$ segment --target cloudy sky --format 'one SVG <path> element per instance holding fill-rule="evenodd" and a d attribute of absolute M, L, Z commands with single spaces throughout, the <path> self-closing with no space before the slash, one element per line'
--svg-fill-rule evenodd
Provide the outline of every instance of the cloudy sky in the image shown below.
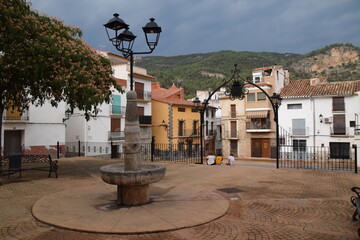
<path fill-rule="evenodd" d="M 292 53 L 306 53 L 333 43 L 351 43 L 360 47 L 360 0 L 27 0 L 32 2 L 32 8 L 62 20 L 67 24 L 80 27 L 83 31 L 83 38 L 95 48 L 117 53 L 115 49 L 108 40 L 103 24 L 112 18 L 113 13 L 119 13 L 121 18 L 130 26 L 130 30 L 137 36 L 133 51 L 146 51 L 146 45 L 142 28 L 152 16 L 162 29 L 159 45 L 152 55 L 169 56 L 212 52 L 222 50 Z"/>

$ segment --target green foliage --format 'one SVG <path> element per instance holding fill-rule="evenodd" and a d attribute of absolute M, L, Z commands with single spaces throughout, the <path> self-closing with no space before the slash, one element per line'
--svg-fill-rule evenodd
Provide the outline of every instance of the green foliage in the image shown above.
<path fill-rule="evenodd" d="M 4 108 L 13 108 L 26 109 L 30 104 L 41 105 L 48 101 L 54 106 L 63 101 L 67 102 L 71 108 L 78 108 L 85 111 L 85 115 L 88 119 L 90 115 L 96 113 L 96 107 L 104 101 L 110 101 L 111 93 L 109 89 L 112 85 L 121 90 L 111 75 L 111 66 L 109 60 L 102 57 L 80 39 L 82 34 L 80 28 L 64 25 L 62 21 L 47 16 L 43 16 L 32 10 L 27 6 L 25 1 L 19 0 L 1 0 L 0 5 L 0 94 L 1 99 L 0 106 L 1 113 Z"/>
<path fill-rule="evenodd" d="M 298 55 L 296 54 L 267 53 L 224 51 L 210 53 L 185 55 L 169 57 L 164 57 L 154 56 L 145 57 L 140 61 L 137 62 L 138 65 L 147 69 L 149 74 L 155 76 L 157 81 L 161 81 L 161 86 L 165 88 L 170 87 L 174 82 L 178 87 L 182 87 L 185 89 L 186 97 L 194 97 L 196 90 L 203 90 L 214 89 L 222 84 L 222 79 L 218 77 L 210 76 L 203 74 L 203 72 L 210 73 L 218 73 L 222 74 L 227 78 L 231 77 L 234 64 L 238 64 L 238 67 L 242 70 L 241 75 L 245 79 L 251 76 L 251 69 L 266 66 L 270 66 L 274 64 L 283 62 L 290 58 Z"/>
<path fill-rule="evenodd" d="M 347 46 L 352 49 L 357 50 L 360 54 L 360 48 L 354 46 L 350 44 L 342 44 L 336 43 L 303 55 L 290 53 L 258 52 L 246 52 L 222 51 L 210 53 L 185 55 L 168 57 L 152 56 L 143 57 L 137 64 L 147 69 L 149 74 L 155 76 L 156 80 L 160 82 L 162 87 L 167 88 L 174 83 L 179 87 L 183 87 L 188 98 L 195 96 L 196 90 L 203 90 L 214 89 L 222 84 L 222 79 L 213 76 L 201 74 L 204 72 L 209 73 L 216 73 L 223 74 L 225 78 L 229 78 L 234 64 L 237 64 L 242 71 L 241 76 L 246 79 L 251 76 L 252 69 L 267 66 L 271 66 L 275 64 L 282 65 L 285 69 L 289 69 L 291 80 L 313 78 L 315 73 L 304 71 L 295 71 L 291 65 L 309 57 L 314 57 L 320 54 L 326 54 L 331 48 L 342 46 Z M 360 75 L 359 62 L 346 64 L 338 69 L 323 73 L 330 81 L 351 80 L 360 79 Z"/>

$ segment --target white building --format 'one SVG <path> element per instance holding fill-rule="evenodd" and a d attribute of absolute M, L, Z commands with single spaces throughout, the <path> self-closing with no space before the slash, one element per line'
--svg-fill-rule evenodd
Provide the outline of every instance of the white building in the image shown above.
<path fill-rule="evenodd" d="M 42 107 L 35 107 L 34 105 L 30 105 L 28 110 L 21 113 L 15 109 L 16 110 L 11 110 L 11 109 L 4 111 L 2 129 L 2 142 L 3 156 L 6 156 L 13 152 L 19 152 L 23 154 L 46 154 L 50 153 L 54 156 L 56 156 L 57 148 L 57 142 L 64 143 L 65 139 L 65 127 L 63 120 L 65 117 L 65 110 L 66 108 L 65 103 L 59 103 L 58 107 L 52 107 L 50 102 L 46 102 Z"/>
<path fill-rule="evenodd" d="M 122 153 L 122 145 L 124 141 L 125 113 L 126 109 L 126 92 L 130 91 L 130 64 L 129 59 L 112 53 L 99 51 L 100 54 L 110 59 L 113 69 L 113 75 L 118 84 L 121 85 L 125 93 L 119 93 L 116 89 L 112 88 L 112 101 L 108 104 L 104 103 L 99 107 L 99 111 L 97 115 L 92 117 L 87 122 L 82 111 L 75 110 L 66 123 L 66 134 L 67 150 L 77 155 L 79 150 L 79 142 L 81 155 L 89 156 L 100 155 L 109 155 L 111 151 L 111 145 L 116 148 L 116 152 Z M 133 76 L 134 84 L 134 89 L 137 93 L 137 101 L 142 143 L 151 143 L 151 82 L 154 78 L 148 75 L 146 69 L 134 66 L 134 72 Z"/>
<path fill-rule="evenodd" d="M 341 155 L 346 158 L 354 143 L 359 146 L 360 140 L 359 136 L 360 130 L 360 124 L 358 116 L 360 115 L 360 81 L 334 82 L 329 83 L 316 78 L 315 79 L 292 81 L 281 91 L 282 103 L 279 109 L 279 125 L 289 133 L 292 137 L 292 142 L 287 144 L 293 145 L 295 151 L 305 151 L 307 146 L 329 148 L 332 155 Z"/>
<path fill-rule="evenodd" d="M 209 154 L 210 152 L 214 154 L 218 154 L 222 155 L 222 146 L 221 135 L 222 131 L 221 124 L 221 113 L 220 98 L 224 96 L 225 88 L 223 88 L 216 92 L 215 92 L 209 100 L 207 109 L 204 113 L 204 131 L 205 151 L 205 155 Z M 197 91 L 196 94 L 200 101 L 202 103 L 208 99 L 211 92 L 207 91 Z"/>

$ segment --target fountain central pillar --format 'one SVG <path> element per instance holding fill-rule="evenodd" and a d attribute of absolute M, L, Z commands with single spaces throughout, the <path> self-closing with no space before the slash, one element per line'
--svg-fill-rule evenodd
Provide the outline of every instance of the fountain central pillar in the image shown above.
<path fill-rule="evenodd" d="M 158 164 L 141 164 L 141 142 L 139 120 L 137 109 L 137 96 L 135 91 L 129 91 L 127 94 L 127 100 L 125 120 L 125 131 L 124 164 L 119 164 L 107 165 L 100 168 L 102 178 L 104 182 L 111 184 L 117 185 L 117 204 L 120 205 L 133 206 L 145 204 L 150 202 L 149 191 L 149 184 L 159 181 L 165 176 L 166 167 Z"/>

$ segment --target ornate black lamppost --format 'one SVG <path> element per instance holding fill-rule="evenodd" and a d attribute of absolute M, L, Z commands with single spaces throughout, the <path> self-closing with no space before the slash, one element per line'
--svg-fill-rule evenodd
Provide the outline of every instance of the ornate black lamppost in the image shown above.
<path fill-rule="evenodd" d="M 244 87 L 247 83 L 261 90 L 266 96 L 270 100 L 274 113 L 274 120 L 276 124 L 276 160 L 277 164 L 276 165 L 279 169 L 279 148 L 280 144 L 279 135 L 278 112 L 279 107 L 282 99 L 279 94 L 274 93 L 271 97 L 260 87 L 251 81 L 243 79 L 240 75 L 240 71 L 237 67 L 236 63 L 232 72 L 233 74 L 231 78 L 227 80 L 223 80 L 223 84 L 222 84 L 212 92 L 211 92 L 206 100 L 202 103 L 202 107 L 200 109 L 200 100 L 196 97 L 193 101 L 194 105 L 200 112 L 200 133 L 201 155 L 201 162 L 203 165 L 203 135 L 204 113 L 209 101 L 213 95 L 223 87 L 226 87 L 225 95 L 229 96 L 230 100 L 240 99 L 239 100 L 244 99 L 245 95 L 248 94 L 248 89 Z"/>
<path fill-rule="evenodd" d="M 124 22 L 120 17 L 119 19 L 119 14 L 115 13 L 113 18 L 108 21 L 104 26 L 106 30 L 109 39 L 118 51 L 122 52 L 125 58 L 130 57 L 130 90 L 133 91 L 133 55 L 140 54 L 149 54 L 153 52 L 156 47 L 158 43 L 161 31 L 161 27 L 157 25 L 154 18 L 150 18 L 150 22 L 147 23 L 143 28 L 149 50 L 150 51 L 144 52 L 134 52 L 132 49 L 136 37 L 129 29 L 129 25 Z M 107 30 L 113 30 L 113 35 Z M 120 34 L 120 30 L 123 30 Z"/>

